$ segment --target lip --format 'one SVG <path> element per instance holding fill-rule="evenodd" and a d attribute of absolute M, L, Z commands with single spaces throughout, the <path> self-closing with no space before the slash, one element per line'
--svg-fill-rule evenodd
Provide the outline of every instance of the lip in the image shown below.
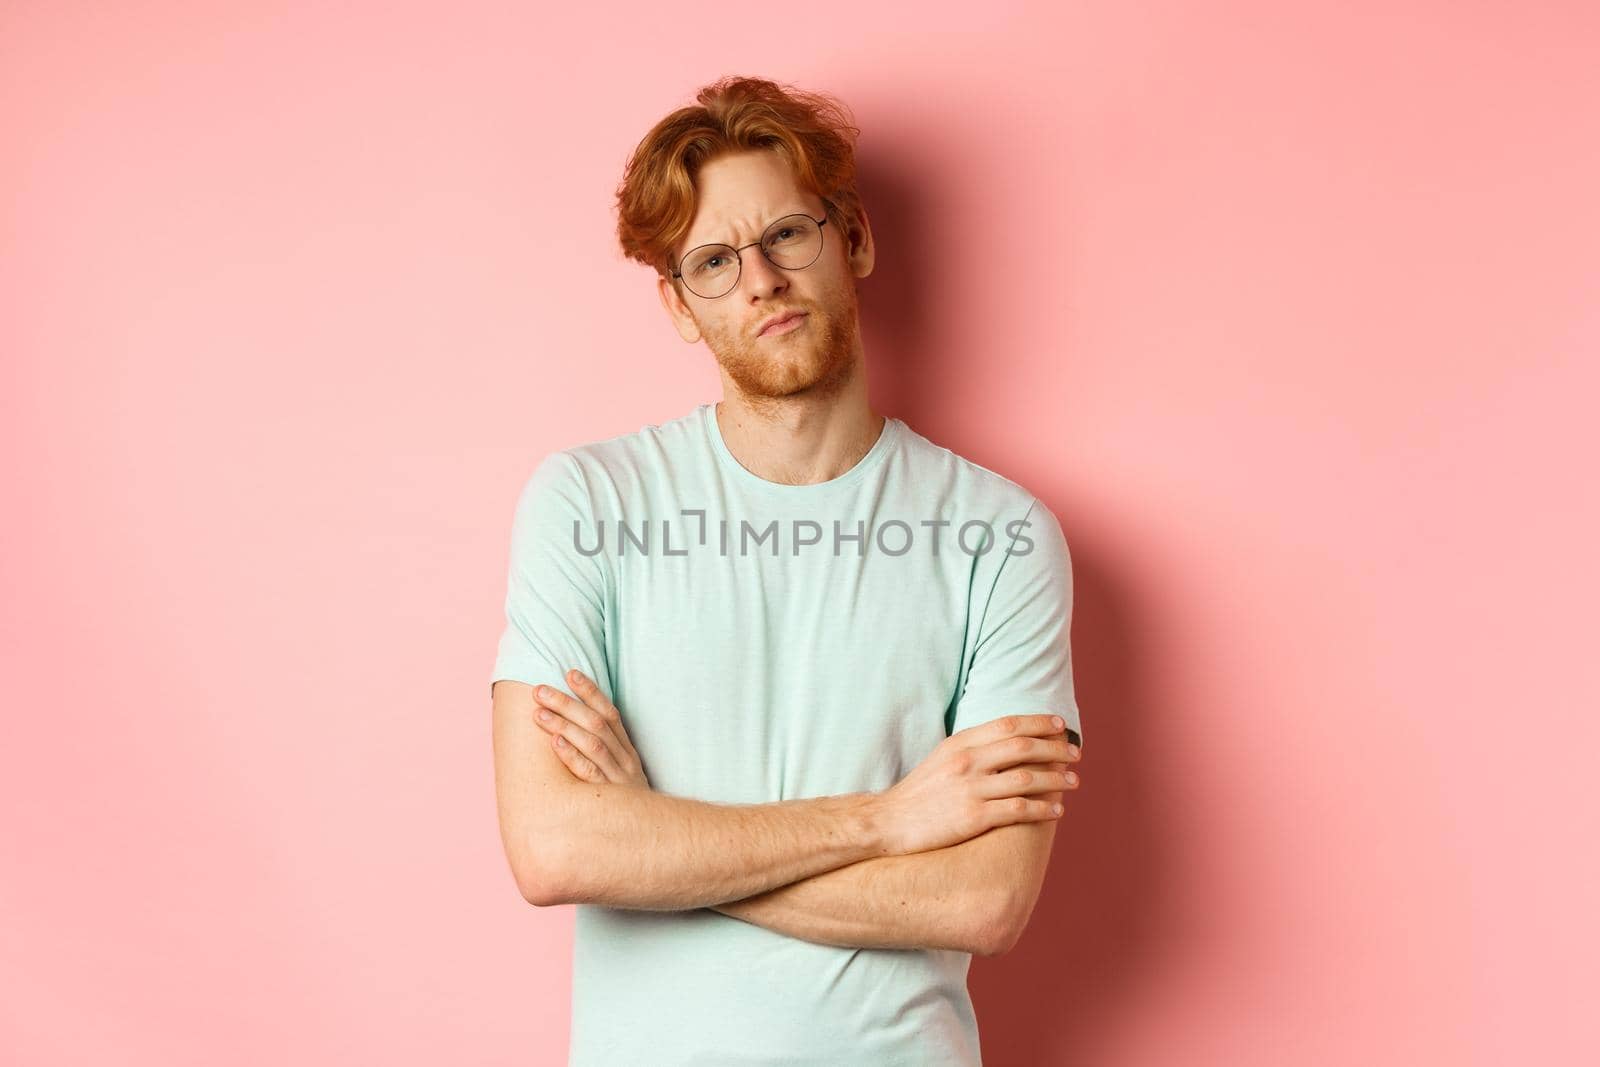
<path fill-rule="evenodd" d="M 800 312 L 792 312 L 768 322 L 759 332 L 758 336 L 774 335 L 788 332 L 798 326 L 800 320 L 804 319 L 808 313 Z"/>

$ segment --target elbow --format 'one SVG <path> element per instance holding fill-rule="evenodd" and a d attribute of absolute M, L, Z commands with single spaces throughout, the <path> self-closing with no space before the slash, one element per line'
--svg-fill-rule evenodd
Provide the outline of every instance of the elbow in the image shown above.
<path fill-rule="evenodd" d="M 520 893 L 525 901 L 539 907 L 587 902 L 584 873 L 592 866 L 584 862 L 583 847 L 590 837 L 579 830 L 583 820 L 576 818 L 568 807 L 552 795 L 538 810 L 502 823 L 507 857 Z"/>
<path fill-rule="evenodd" d="M 1014 948 L 1019 938 L 1003 929 L 985 930 L 977 940 L 972 954 L 985 958 L 996 958 L 1004 955 Z"/>
<path fill-rule="evenodd" d="M 1004 930 L 998 940 L 992 944 L 986 958 L 996 958 L 1007 954 L 1020 942 L 1022 933 L 1021 929 Z"/>
<path fill-rule="evenodd" d="M 563 895 L 547 877 L 517 872 L 516 881 L 523 898 L 526 902 L 537 907 L 547 907 L 564 903 Z"/>
<path fill-rule="evenodd" d="M 973 954 L 985 958 L 995 958 L 1009 953 L 1020 940 L 1026 924 L 1026 916 L 1020 916 L 1015 901 L 1003 893 L 998 901 L 982 910 L 982 920 L 975 936 Z"/>
<path fill-rule="evenodd" d="M 519 891 L 526 902 L 538 907 L 547 907 L 578 902 L 572 893 L 570 881 L 564 873 L 566 866 L 559 861 L 558 851 L 545 846 L 536 853 L 528 849 L 511 861 L 513 875 Z"/>

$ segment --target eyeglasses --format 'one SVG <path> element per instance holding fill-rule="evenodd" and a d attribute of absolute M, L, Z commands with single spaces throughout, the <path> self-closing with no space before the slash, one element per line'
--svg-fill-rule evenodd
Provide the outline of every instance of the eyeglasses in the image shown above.
<path fill-rule="evenodd" d="M 691 292 L 704 299 L 715 299 L 725 295 L 737 286 L 742 270 L 742 250 L 759 245 L 762 253 L 773 265 L 786 270 L 799 270 L 810 266 L 820 255 L 823 245 L 822 228 L 829 219 L 826 212 L 820 220 L 803 213 L 786 216 L 769 225 L 761 240 L 738 248 L 720 243 L 702 245 L 690 250 L 671 274 L 682 281 Z"/>

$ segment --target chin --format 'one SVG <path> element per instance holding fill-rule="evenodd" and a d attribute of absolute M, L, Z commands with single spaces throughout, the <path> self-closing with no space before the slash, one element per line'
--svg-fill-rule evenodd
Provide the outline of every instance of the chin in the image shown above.
<path fill-rule="evenodd" d="M 833 338 L 833 332 L 825 328 L 828 324 L 813 309 L 810 323 L 790 333 L 801 335 L 790 339 L 788 333 L 769 338 L 759 336 L 752 340 L 733 340 L 725 344 L 708 345 L 727 376 L 747 395 L 774 398 L 786 397 L 806 392 L 838 378 L 850 360 L 848 348 L 836 356 L 827 349 L 827 342 Z"/>

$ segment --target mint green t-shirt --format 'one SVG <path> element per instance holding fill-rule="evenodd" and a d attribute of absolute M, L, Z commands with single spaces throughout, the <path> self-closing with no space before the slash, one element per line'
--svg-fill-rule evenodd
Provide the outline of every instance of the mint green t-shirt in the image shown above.
<path fill-rule="evenodd" d="M 594 678 L 616 704 L 652 787 L 661 793 L 723 803 L 758 803 L 887 789 L 911 771 L 949 734 L 1012 713 L 1057 713 L 1082 738 L 1069 651 L 1072 585 L 1067 545 L 1055 515 L 1021 486 L 938 446 L 891 416 L 870 451 L 846 473 L 820 484 L 793 486 L 767 481 L 741 466 L 724 443 L 711 403 L 684 416 L 625 435 L 552 452 L 538 464 L 518 497 L 512 529 L 506 619 L 491 677 L 569 689 L 564 674 L 574 666 Z M 656 911 L 577 905 L 569 1063 L 577 1067 L 771 1065 L 871 1067 L 981 1064 L 976 1020 L 966 984 L 971 954 L 945 949 L 896 950 L 840 947 L 801 940 L 710 910 Z"/>

